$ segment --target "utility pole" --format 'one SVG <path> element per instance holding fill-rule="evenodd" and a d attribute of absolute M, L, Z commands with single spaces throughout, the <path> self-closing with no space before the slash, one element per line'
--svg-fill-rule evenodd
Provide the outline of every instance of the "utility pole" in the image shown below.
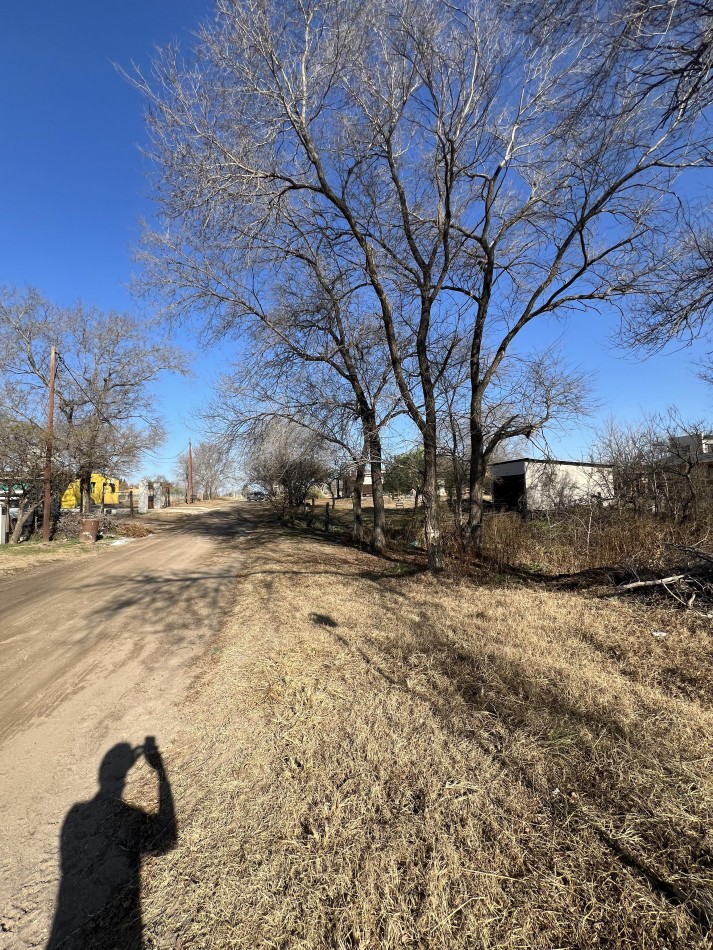
<path fill-rule="evenodd" d="M 53 439 L 54 396 L 55 390 L 56 360 L 56 351 L 54 343 L 51 347 L 50 364 L 48 410 L 47 437 L 46 455 L 44 481 L 43 541 L 50 541 L 51 504 L 51 479 Z"/>
<path fill-rule="evenodd" d="M 188 455 L 188 503 L 191 504 L 193 500 L 193 475 L 192 452 L 191 440 L 189 440 Z"/>

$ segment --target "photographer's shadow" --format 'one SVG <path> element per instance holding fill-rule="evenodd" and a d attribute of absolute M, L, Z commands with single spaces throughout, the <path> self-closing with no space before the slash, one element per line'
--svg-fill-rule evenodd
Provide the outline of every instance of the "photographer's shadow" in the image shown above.
<path fill-rule="evenodd" d="M 99 770 L 99 790 L 92 800 L 75 804 L 66 815 L 61 834 L 61 878 L 54 919 L 46 950 L 74 950 L 91 947 L 101 950 L 140 950 L 142 943 L 142 927 L 140 897 L 140 873 L 142 855 L 166 853 L 175 845 L 177 834 L 174 805 L 170 785 L 158 750 L 152 737 L 147 737 L 145 745 L 135 748 L 126 743 L 117 744 L 105 755 Z M 126 804 L 121 798 L 129 770 L 142 754 L 157 775 L 159 807 L 157 813 L 151 814 Z"/>

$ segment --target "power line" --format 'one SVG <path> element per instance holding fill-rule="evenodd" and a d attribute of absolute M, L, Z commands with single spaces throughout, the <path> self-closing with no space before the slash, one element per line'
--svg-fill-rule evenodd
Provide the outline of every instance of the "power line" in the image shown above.
<path fill-rule="evenodd" d="M 187 452 L 187 447 L 180 450 L 175 455 L 169 456 L 159 456 L 149 450 L 145 450 L 143 454 L 150 456 L 155 460 L 160 461 L 171 461 L 176 459 L 183 454 Z"/>

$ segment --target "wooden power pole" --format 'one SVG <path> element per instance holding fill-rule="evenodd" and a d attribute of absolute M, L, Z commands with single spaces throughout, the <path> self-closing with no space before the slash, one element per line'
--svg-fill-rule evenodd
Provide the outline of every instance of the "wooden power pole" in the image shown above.
<path fill-rule="evenodd" d="M 189 439 L 188 456 L 188 503 L 191 504 L 193 500 L 193 476 L 192 449 L 191 442 Z"/>
<path fill-rule="evenodd" d="M 43 539 L 48 542 L 50 538 L 51 510 L 51 481 L 53 438 L 54 399 L 55 387 L 56 363 L 56 349 L 52 344 L 50 359 L 49 389 L 48 408 L 47 439 L 44 481 Z"/>

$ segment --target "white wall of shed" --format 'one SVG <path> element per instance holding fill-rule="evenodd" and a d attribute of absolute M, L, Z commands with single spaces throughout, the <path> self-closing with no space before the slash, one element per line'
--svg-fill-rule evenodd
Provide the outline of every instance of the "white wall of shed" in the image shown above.
<path fill-rule="evenodd" d="M 613 480 L 612 471 L 606 467 L 594 466 L 565 465 L 553 462 L 527 461 L 526 466 L 526 478 L 527 506 L 529 510 L 550 510 L 558 506 L 587 503 L 598 495 L 605 503 L 613 498 Z"/>

